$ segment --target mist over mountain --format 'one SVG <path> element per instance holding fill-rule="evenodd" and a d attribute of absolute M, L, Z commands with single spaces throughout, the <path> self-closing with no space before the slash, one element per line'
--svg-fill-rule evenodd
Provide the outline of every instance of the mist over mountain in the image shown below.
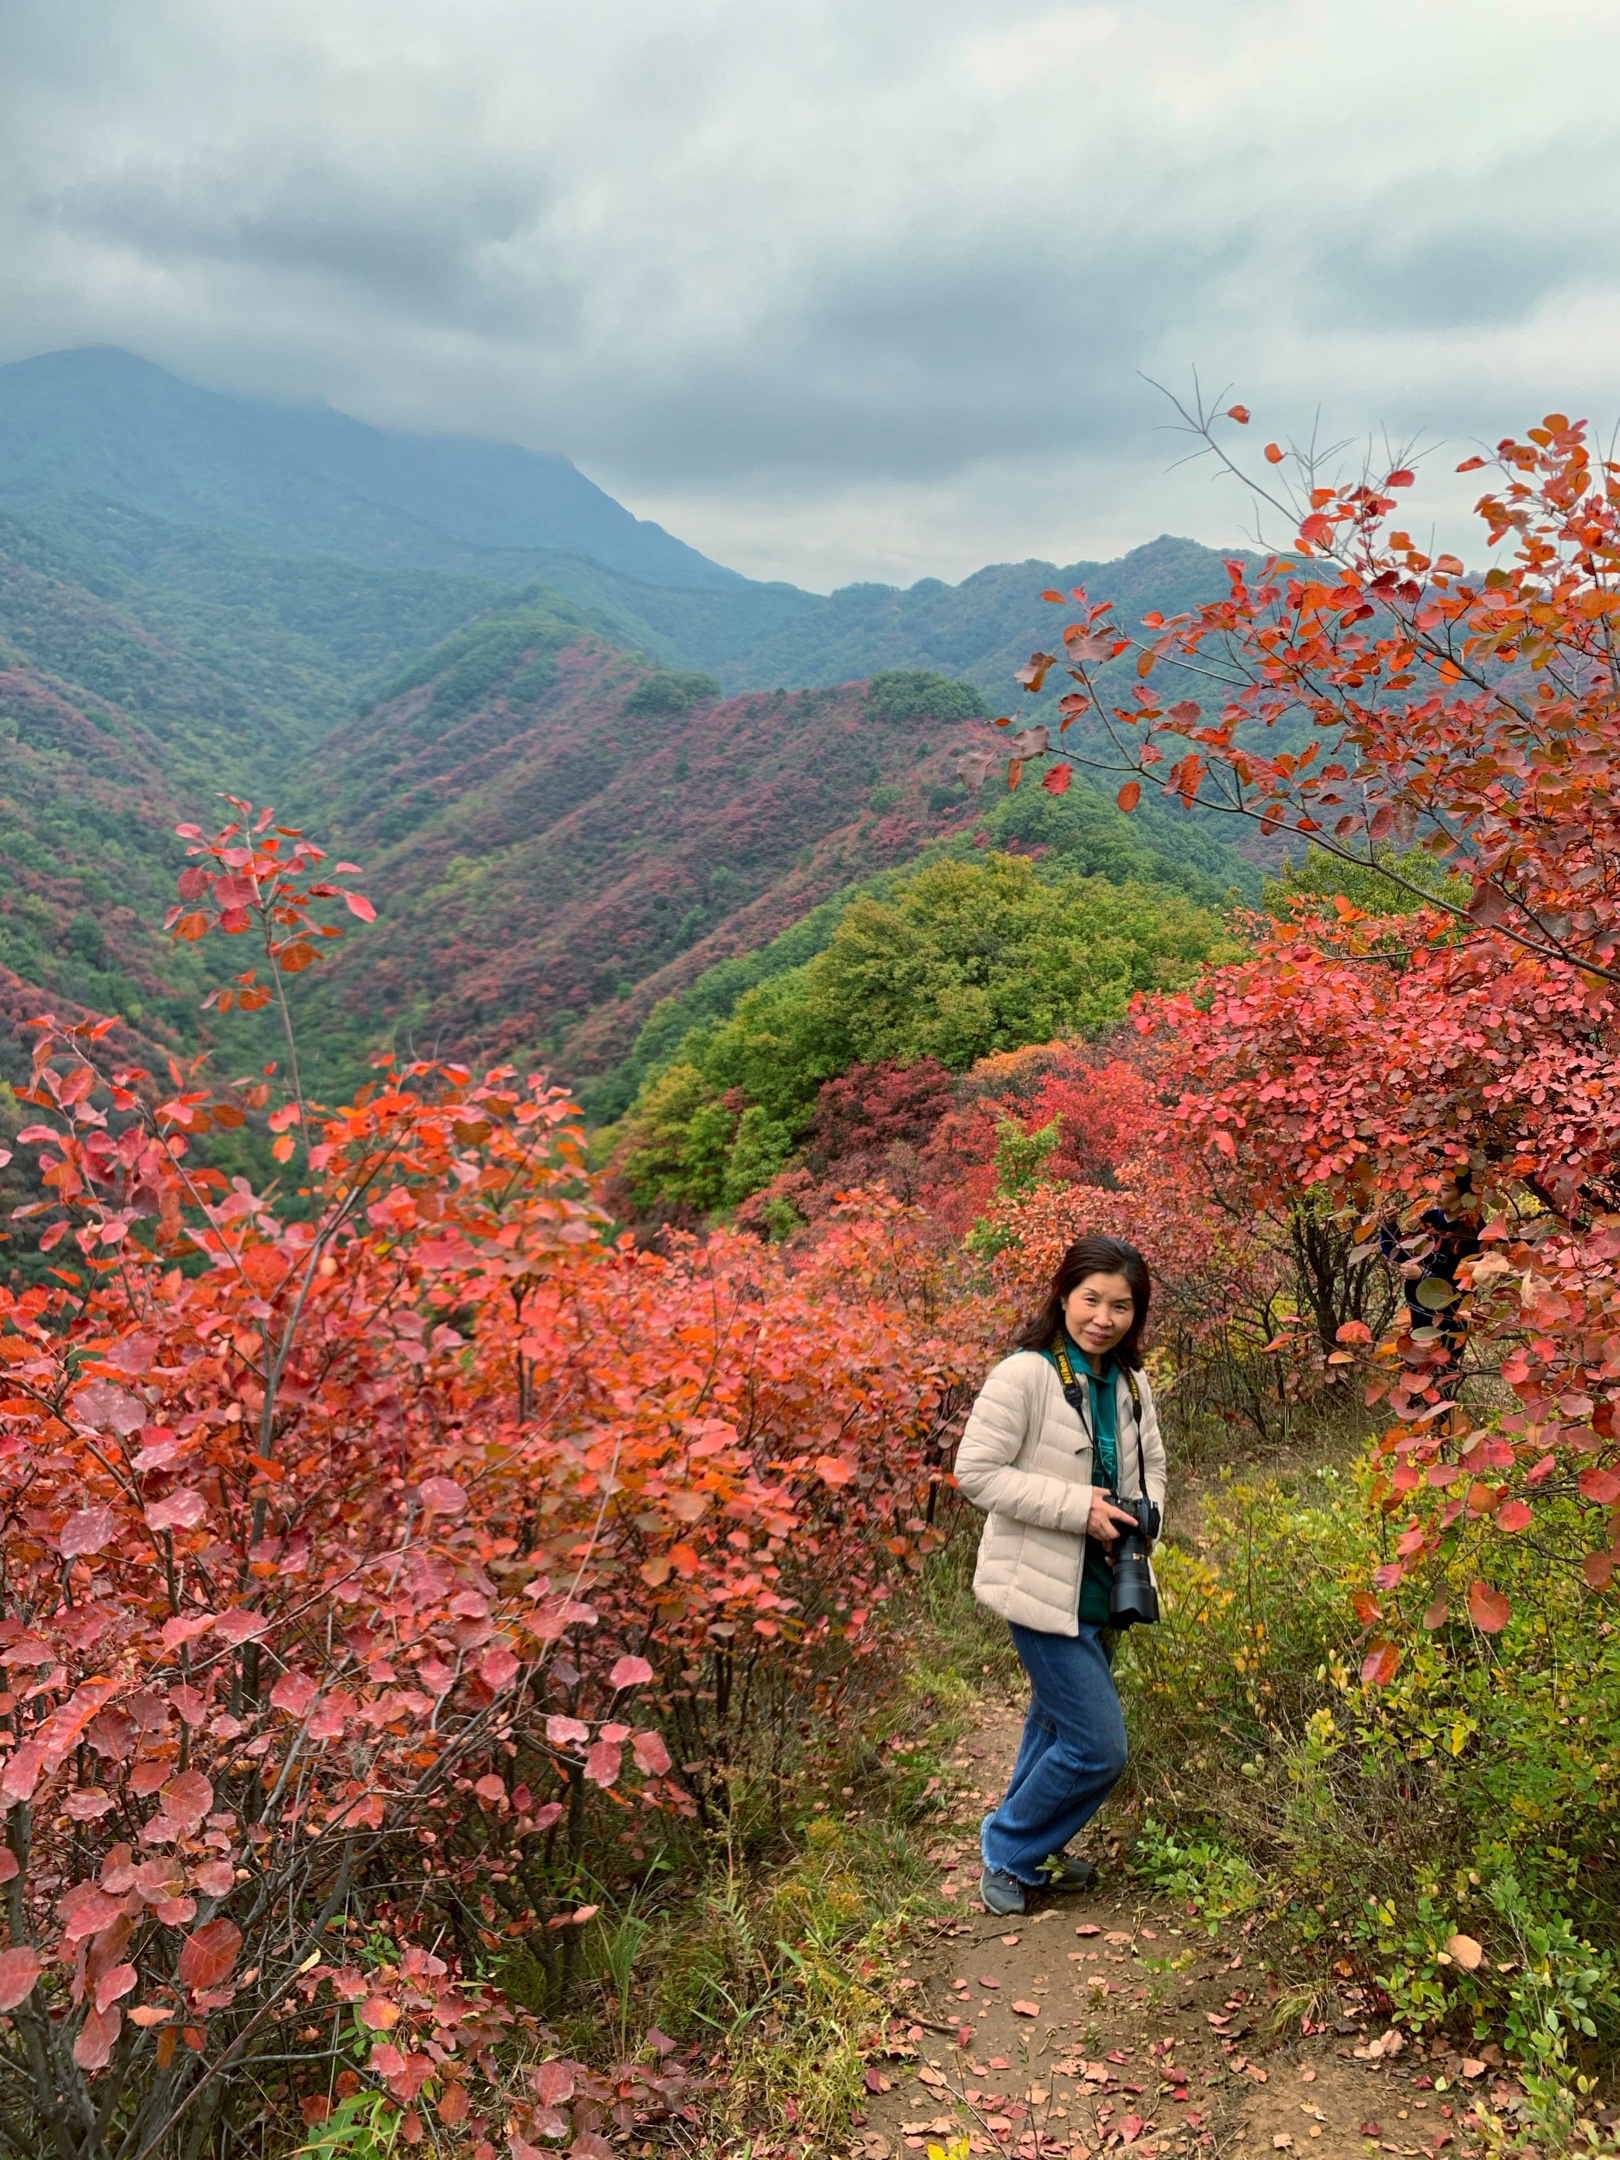
<path fill-rule="evenodd" d="M 204 390 L 136 356 L 107 347 L 46 354 L 0 368 L 0 496 L 19 504 L 56 503 L 87 495 L 170 520 L 233 532 L 272 554 L 336 556 L 365 565 L 467 569 L 482 555 L 571 547 L 616 570 L 669 585 L 723 587 L 745 582 L 649 522 L 638 520 L 562 458 L 513 445 L 374 428 L 324 406 L 284 404 Z"/>
<path fill-rule="evenodd" d="M 1194 541 L 1161 536 L 1114 563 L 1026 561 L 988 566 L 955 585 L 929 577 L 905 589 L 866 581 L 824 595 L 741 577 L 631 514 L 562 459 L 511 445 L 376 429 L 327 408 L 279 404 L 202 390 L 127 352 L 93 349 L 40 356 L 0 368 L 0 502 L 37 531 L 68 534 L 81 554 L 110 556 L 126 570 L 160 583 L 174 575 L 188 534 L 222 532 L 266 559 L 326 557 L 375 571 L 411 568 L 474 581 L 464 612 L 471 615 L 494 587 L 545 584 L 609 622 L 622 640 L 669 664 L 711 672 L 727 690 L 833 685 L 891 667 L 920 667 L 975 681 L 1000 708 L 1020 696 L 1012 673 L 1052 630 L 1041 589 L 1082 585 L 1119 602 L 1124 615 L 1179 606 L 1220 587 L 1220 557 Z M 177 574 L 194 582 L 194 560 Z"/>
<path fill-rule="evenodd" d="M 1042 588 L 1085 583 L 1129 616 L 1202 598 L 1225 581 L 1218 557 L 1189 541 L 1162 539 L 1111 565 L 992 565 L 959 584 L 855 585 L 825 597 L 741 578 L 624 511 L 567 463 L 506 446 L 389 434 L 327 412 L 218 396 L 119 353 L 81 351 L 0 368 L 0 992 L 0 1064 L 13 1080 L 23 1067 L 20 1023 L 43 1002 L 122 1012 L 155 1050 L 236 1049 L 234 1030 L 198 1016 L 198 961 L 160 931 L 182 850 L 174 824 L 223 820 L 220 791 L 270 802 L 365 864 L 380 920 L 295 992 L 313 1030 L 312 1065 L 343 1077 L 383 1038 L 423 1051 L 542 1056 L 612 1112 L 650 1055 L 655 1011 L 720 1010 L 766 947 L 873 878 L 900 874 L 932 852 L 994 846 L 1212 902 L 1257 880 L 1223 836 L 1150 803 L 1130 820 L 1080 778 L 1062 804 L 1030 787 L 1010 802 L 999 779 L 970 796 L 953 774 L 958 751 L 1019 696 L 1011 671 L 1054 632 Z"/>

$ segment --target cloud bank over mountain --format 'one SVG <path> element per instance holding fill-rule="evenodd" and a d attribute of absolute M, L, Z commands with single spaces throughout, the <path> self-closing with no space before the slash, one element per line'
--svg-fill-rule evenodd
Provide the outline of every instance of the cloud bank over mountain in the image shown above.
<path fill-rule="evenodd" d="M 1002 0 L 807 0 L 793 9 L 692 0 L 278 0 L 236 11 L 198 0 L 15 0 L 10 13 L 2 250 L 10 271 L 2 356 L 113 342 L 220 388 L 323 400 L 376 423 L 495 436 L 566 455 L 628 505 L 724 563 L 825 589 L 854 577 L 958 576 L 998 556 L 1109 556 L 1170 526 L 1219 541 L 1238 534 L 1242 505 L 1178 455 L 1147 377 L 1234 383 L 1268 434 L 1378 430 L 1500 433 L 1556 402 L 1606 418 L 1620 311 L 1616 121 L 1576 89 L 1620 73 L 1620 17 L 1601 0 L 1548 0 L 1533 13 L 1475 0 L 1373 0 L 1356 10 L 1152 0 L 1128 7 Z"/>

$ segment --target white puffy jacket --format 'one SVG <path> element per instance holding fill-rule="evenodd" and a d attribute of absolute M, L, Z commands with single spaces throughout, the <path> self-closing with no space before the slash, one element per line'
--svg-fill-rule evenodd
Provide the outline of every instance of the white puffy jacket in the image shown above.
<path fill-rule="evenodd" d="M 1092 1497 L 1092 1440 L 1089 1426 L 1067 1402 L 1055 1367 L 1041 1352 L 1021 1351 L 1003 1360 L 990 1373 L 968 1418 L 954 1468 L 958 1485 L 971 1503 L 989 1516 L 980 1541 L 974 1585 L 978 1600 L 1008 1620 L 1041 1632 L 1076 1636 L 1086 1528 Z M 1148 1494 L 1163 1512 L 1166 1486 L 1165 1455 L 1151 1390 L 1144 1372 L 1135 1375 L 1142 1406 L 1141 1449 Z M 1136 1416 L 1123 1372 L 1117 1377 L 1116 1420 L 1119 1490 L 1124 1497 L 1141 1496 Z"/>

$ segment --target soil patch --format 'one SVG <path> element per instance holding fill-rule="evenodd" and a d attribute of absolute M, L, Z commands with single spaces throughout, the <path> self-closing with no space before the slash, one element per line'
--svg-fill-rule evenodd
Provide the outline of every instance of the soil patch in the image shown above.
<path fill-rule="evenodd" d="M 1477 2149 L 1462 2121 L 1495 2081 L 1489 2065 L 1441 2066 L 1343 2017 L 1328 2029 L 1277 2031 L 1255 1947 L 1238 1928 L 1212 1938 L 1195 1919 L 1140 1895 L 1116 1873 L 1086 1893 L 1038 1901 L 1025 1920 L 999 1922 L 978 1906 L 978 1821 L 1003 1791 L 1021 1732 L 1023 1704 L 987 1703 L 981 1722 L 959 1750 L 957 1818 L 932 1849 L 944 1896 L 962 1906 L 905 1974 L 904 2006 L 913 2014 L 891 2025 L 887 2052 L 872 2057 L 866 2115 L 845 2148 L 851 2160 L 892 2160 L 967 2135 L 972 2152 L 1030 2160 L 1076 2160 L 1114 2150 L 1142 2160 L 1177 2154 L 1315 2154 L 1322 2160 L 1368 2160 L 1377 2153 L 1463 2160 Z"/>

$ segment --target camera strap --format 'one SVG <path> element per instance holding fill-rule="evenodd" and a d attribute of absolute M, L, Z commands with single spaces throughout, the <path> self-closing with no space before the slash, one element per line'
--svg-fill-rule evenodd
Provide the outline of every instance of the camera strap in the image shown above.
<path fill-rule="evenodd" d="M 1088 1437 L 1093 1437 L 1087 1399 L 1089 1382 L 1077 1374 L 1064 1337 L 1060 1335 L 1051 1352 L 1057 1365 L 1063 1396 L 1080 1418 Z M 1145 1452 L 1142 1437 L 1142 1403 L 1135 1375 L 1129 1367 L 1122 1367 L 1133 1409 L 1139 1464 L 1139 1497 L 1149 1498 L 1146 1479 Z"/>

